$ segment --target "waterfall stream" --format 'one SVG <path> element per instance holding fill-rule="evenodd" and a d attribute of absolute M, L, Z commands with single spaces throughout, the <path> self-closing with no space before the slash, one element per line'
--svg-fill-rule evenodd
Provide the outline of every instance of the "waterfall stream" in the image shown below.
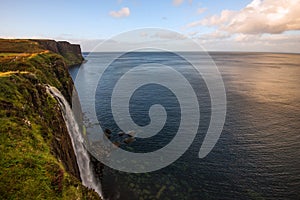
<path fill-rule="evenodd" d="M 52 95 L 58 102 L 60 106 L 66 124 L 72 143 L 73 148 L 75 153 L 79 169 L 81 179 L 84 186 L 94 189 L 100 196 L 102 198 L 103 198 L 101 189 L 101 185 L 99 181 L 95 177 L 95 175 L 91 163 L 89 155 L 84 145 L 84 139 L 80 131 L 80 129 L 71 108 L 67 101 L 57 88 L 51 86 L 47 86 L 48 93 Z"/>

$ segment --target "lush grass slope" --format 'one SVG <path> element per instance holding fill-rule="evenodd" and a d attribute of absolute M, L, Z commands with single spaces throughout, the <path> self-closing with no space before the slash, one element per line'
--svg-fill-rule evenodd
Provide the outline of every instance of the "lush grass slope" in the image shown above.
<path fill-rule="evenodd" d="M 0 52 L 5 53 L 36 53 L 44 51 L 45 49 L 42 48 L 36 41 L 32 41 L 25 39 L 0 39 Z"/>
<path fill-rule="evenodd" d="M 39 46 L 20 42 L 24 49 L 20 48 L 17 52 L 8 50 L 13 49 L 18 45 L 12 47 L 6 46 L 7 52 L 0 51 L 0 199 L 100 199 L 95 192 L 84 187 L 78 179 L 78 170 L 67 131 L 66 127 L 61 114 L 59 106 L 55 99 L 46 92 L 45 84 L 49 84 L 58 88 L 70 102 L 73 83 L 68 73 L 64 58 L 60 55 L 44 50 L 39 51 Z"/>
<path fill-rule="evenodd" d="M 83 61 L 83 58 L 81 54 L 80 46 L 78 45 L 74 45 L 67 42 L 56 42 L 53 40 L 42 40 L 16 39 L 0 39 L 0 59 L 4 58 L 8 55 L 17 57 L 19 56 L 31 54 L 35 54 L 43 52 L 50 52 L 61 55 L 65 63 L 69 66 L 79 64 Z"/>

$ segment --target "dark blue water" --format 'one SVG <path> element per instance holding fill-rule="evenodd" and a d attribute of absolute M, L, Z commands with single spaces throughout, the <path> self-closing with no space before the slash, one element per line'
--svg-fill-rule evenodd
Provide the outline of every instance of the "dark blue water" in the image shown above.
<path fill-rule="evenodd" d="M 162 199 L 300 199 L 300 131 L 300 54 L 241 53 L 211 53 L 212 59 L 216 62 L 224 80 L 227 98 L 227 111 L 225 124 L 220 138 L 213 150 L 203 159 L 198 159 L 198 153 L 210 121 L 211 105 L 209 93 L 204 81 L 195 75 L 195 71 L 185 60 L 171 53 L 129 53 L 116 60 L 109 67 L 100 81 L 96 93 L 96 105 L 97 119 L 89 119 L 90 102 L 95 100 L 84 98 L 84 93 L 89 91 L 89 84 L 97 79 L 95 71 L 105 67 L 101 63 L 113 56 L 113 53 L 93 53 L 88 56 L 89 61 L 81 66 L 84 77 L 80 83 L 85 89 L 78 90 L 88 126 L 92 129 L 93 124 L 98 123 L 103 127 L 111 129 L 114 135 L 111 140 L 120 142 L 120 148 L 134 152 L 148 152 L 156 150 L 168 144 L 175 135 L 180 120 L 179 105 L 175 95 L 168 89 L 155 84 L 150 84 L 140 88 L 134 93 L 130 101 L 130 114 L 135 123 L 141 126 L 147 125 L 150 119 L 147 114 L 151 105 L 159 103 L 164 106 L 168 114 L 166 124 L 158 134 L 150 138 L 143 139 L 137 138 L 132 144 L 124 144 L 116 133 L 121 131 L 113 119 L 110 107 L 111 92 L 117 80 L 126 72 L 136 65 L 148 63 L 159 63 L 174 67 L 190 82 L 199 99 L 201 114 L 198 132 L 192 144 L 182 157 L 166 168 L 153 172 L 141 174 L 132 174 L 118 171 L 105 167 L 103 174 L 103 194 L 108 199 Z M 196 61 L 203 62 L 203 58 L 197 54 L 187 53 Z M 74 78 L 79 68 L 71 68 L 70 72 Z"/>

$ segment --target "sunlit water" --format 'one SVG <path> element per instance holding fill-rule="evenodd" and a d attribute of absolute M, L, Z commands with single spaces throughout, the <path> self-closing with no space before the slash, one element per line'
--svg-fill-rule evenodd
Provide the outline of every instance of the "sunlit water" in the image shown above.
<path fill-rule="evenodd" d="M 209 124 L 210 112 L 210 99 L 204 81 L 196 77 L 194 71 L 180 58 L 168 53 L 148 53 L 128 53 L 112 64 L 114 66 L 107 71 L 103 82 L 106 87 L 98 87 L 96 97 L 102 100 L 96 103 L 97 119 L 89 119 L 91 101 L 96 99 L 85 98 L 85 92 L 93 92 L 89 85 L 97 80 L 96 71 L 106 66 L 101 65 L 105 59 L 109 59 L 115 54 L 109 53 L 94 53 L 87 57 L 89 61 L 81 66 L 81 74 L 84 78 L 79 83 L 84 89 L 78 91 L 86 119 L 88 130 L 93 130 L 93 124 L 100 123 L 101 127 L 108 128 L 115 134 L 120 131 L 114 121 L 108 108 L 109 104 L 109 93 L 113 86 L 113 81 L 119 78 L 120 74 L 135 65 L 154 62 L 172 66 L 185 75 L 197 93 L 200 100 L 201 119 L 198 133 L 193 143 L 181 158 L 171 165 L 158 171 L 142 174 L 130 174 L 113 170 L 108 167 L 104 168 L 102 181 L 104 196 L 109 199 L 253 199 L 263 198 L 268 199 L 300 199 L 300 104 L 300 55 L 294 54 L 244 53 L 210 53 L 216 63 L 222 75 L 226 89 L 227 101 L 227 112 L 225 125 L 220 138 L 212 152 L 203 159 L 198 159 L 198 153 Z M 167 144 L 174 136 L 178 127 L 178 103 L 175 96 L 169 91 L 164 88 L 152 85 L 143 88 L 134 95 L 131 104 L 131 114 L 136 123 L 140 125 L 145 125 L 150 122 L 147 116 L 149 106 L 154 102 L 163 104 L 169 113 L 167 123 L 160 133 L 149 139 L 138 139 L 129 145 L 121 144 L 121 148 L 135 152 L 147 152 L 156 150 Z M 202 61 L 197 54 L 189 53 L 189 57 L 197 60 Z M 75 79 L 78 68 L 71 68 L 70 72 Z M 123 140 L 116 135 L 110 138 L 115 141 Z"/>

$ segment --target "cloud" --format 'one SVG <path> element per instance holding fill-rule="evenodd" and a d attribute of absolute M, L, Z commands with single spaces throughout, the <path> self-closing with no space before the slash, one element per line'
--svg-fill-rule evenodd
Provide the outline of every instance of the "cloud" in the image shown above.
<path fill-rule="evenodd" d="M 186 36 L 185 36 L 181 34 L 170 32 L 161 31 L 161 32 L 159 31 L 157 32 L 153 35 L 150 37 L 155 38 L 156 38 L 168 40 L 179 40 L 186 39 Z"/>
<path fill-rule="evenodd" d="M 220 15 L 215 15 L 198 21 L 192 22 L 186 25 L 187 28 L 189 28 L 197 26 L 218 26 L 223 24 L 224 23 L 225 23 L 233 17 L 235 13 L 235 11 L 225 10 L 223 10 Z"/>
<path fill-rule="evenodd" d="M 200 33 L 196 31 L 191 32 L 187 33 L 188 36 L 193 37 L 197 35 L 198 34 Z"/>
<path fill-rule="evenodd" d="M 223 40 L 231 37 L 231 34 L 230 34 L 226 32 L 216 30 L 216 31 L 213 32 L 208 34 L 202 34 L 202 35 L 198 37 L 198 39 L 207 40 L 212 40 L 214 41 L 219 40 Z"/>
<path fill-rule="evenodd" d="M 219 15 L 212 16 L 198 21 L 187 24 L 186 27 L 205 26 L 217 26 L 218 30 L 226 31 L 230 33 L 255 34 L 262 34 L 264 33 L 277 34 L 292 30 L 300 30 L 300 0 L 254 0 L 240 11 L 223 10 Z"/>
<path fill-rule="evenodd" d="M 148 33 L 146 32 L 141 32 L 138 34 L 142 37 L 148 37 Z"/>
<path fill-rule="evenodd" d="M 198 8 L 197 10 L 197 14 L 201 14 L 205 12 L 207 9 L 205 8 Z"/>
<path fill-rule="evenodd" d="M 280 47 L 279 43 L 280 44 L 291 44 L 295 46 L 298 46 L 294 44 L 297 43 L 299 43 L 300 39 L 300 35 L 282 34 L 272 34 L 256 35 L 242 34 L 238 34 L 234 37 L 234 41 L 238 42 L 247 43 L 253 43 L 254 41 L 263 43 L 271 45 L 277 45 Z"/>
<path fill-rule="evenodd" d="M 266 52 L 283 52 L 300 53 L 300 50 L 297 44 L 300 40 L 300 35 L 290 34 L 267 34 L 261 35 L 237 34 L 225 39 L 216 40 L 212 39 L 213 37 L 208 38 L 204 35 L 194 39 L 206 49 L 206 50 L 211 51 L 243 51 Z"/>
<path fill-rule="evenodd" d="M 236 12 L 234 11 L 227 10 L 223 10 L 220 15 L 220 16 L 215 15 L 215 16 L 210 17 L 200 21 L 201 25 L 210 26 L 216 26 L 221 25 L 227 22 L 235 16 Z"/>
<path fill-rule="evenodd" d="M 124 7 L 122 8 L 118 11 L 112 11 L 108 14 L 111 16 L 115 18 L 129 17 L 128 16 L 130 15 L 130 9 L 128 7 Z"/>
<path fill-rule="evenodd" d="M 185 0 L 173 0 L 172 2 L 174 6 L 178 6 L 182 4 L 184 1 Z M 193 0 L 188 0 L 188 2 L 191 6 L 193 2 Z"/>
<path fill-rule="evenodd" d="M 177 6 L 181 5 L 184 1 L 185 0 L 173 0 L 173 5 Z"/>
<path fill-rule="evenodd" d="M 235 40 L 237 44 L 241 44 L 245 47 L 250 46 L 256 46 L 257 50 L 255 51 L 259 51 L 280 52 L 294 52 L 292 53 L 298 52 L 299 54 L 299 48 L 297 44 L 299 44 L 300 39 L 300 35 L 290 34 L 268 34 L 260 35 L 238 34 L 235 38 Z"/>
<path fill-rule="evenodd" d="M 182 40 L 187 38 L 187 37 L 181 34 L 173 32 L 165 31 L 157 31 L 155 32 L 140 32 L 139 35 L 140 37 L 145 38 L 157 39 L 164 40 Z"/>
<path fill-rule="evenodd" d="M 139 36 L 143 38 L 165 40 L 182 40 L 188 38 L 182 34 L 177 33 L 173 32 L 165 31 L 147 32 L 142 31 L 142 32 L 139 33 Z"/>

